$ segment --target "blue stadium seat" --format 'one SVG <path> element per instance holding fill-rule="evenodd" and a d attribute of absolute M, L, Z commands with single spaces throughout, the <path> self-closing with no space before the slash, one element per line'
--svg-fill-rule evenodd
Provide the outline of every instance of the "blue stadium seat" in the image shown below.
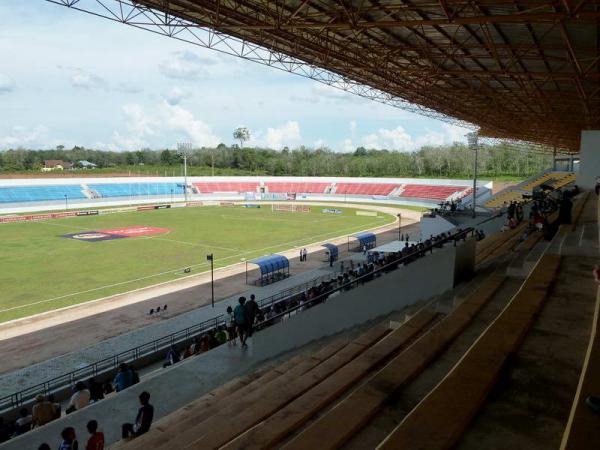
<path fill-rule="evenodd" d="M 0 187 L 0 203 L 40 202 L 41 201 L 64 200 L 66 194 L 69 199 L 86 199 L 83 193 L 80 185 L 53 185 L 51 186 L 27 186 L 5 187 Z"/>
<path fill-rule="evenodd" d="M 147 196 L 164 196 L 172 194 L 183 194 L 183 185 L 176 183 L 118 183 L 116 184 L 89 184 L 88 187 L 97 192 L 103 197 L 124 197 Z"/>

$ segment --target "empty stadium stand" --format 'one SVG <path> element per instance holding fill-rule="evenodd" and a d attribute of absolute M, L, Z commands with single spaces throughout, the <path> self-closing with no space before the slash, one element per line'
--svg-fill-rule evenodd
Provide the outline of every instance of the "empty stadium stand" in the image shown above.
<path fill-rule="evenodd" d="M 571 183 L 575 182 L 577 176 L 573 173 L 567 172 L 555 172 L 549 171 L 533 177 L 517 185 L 506 189 L 493 196 L 483 206 L 490 209 L 502 207 L 506 203 L 513 201 L 518 201 L 522 200 L 524 194 L 531 194 L 533 190 L 543 185 L 548 185 L 555 189 L 559 189 Z"/>
<path fill-rule="evenodd" d="M 454 194 L 458 193 L 467 189 L 463 186 L 449 186 L 429 185 L 407 184 L 399 195 L 400 197 L 417 198 L 440 200 L 445 200 Z"/>
<path fill-rule="evenodd" d="M 199 193 L 233 192 L 237 193 L 242 192 L 256 192 L 260 182 L 197 182 L 192 184 L 197 188 Z"/>
<path fill-rule="evenodd" d="M 513 190 L 505 190 L 495 195 L 482 206 L 492 209 L 502 207 L 507 204 L 513 201 L 523 201 L 523 192 Z"/>
<path fill-rule="evenodd" d="M 494 322 L 482 335 L 438 386 L 416 407 L 408 415 L 378 448 L 382 450 L 405 448 L 434 450 L 452 448 L 458 441 L 496 382 L 505 363 L 510 356 L 520 345 L 546 298 L 548 290 L 556 275 L 561 259 L 555 255 L 543 256 L 534 271 L 517 294 Z"/>
<path fill-rule="evenodd" d="M 114 184 L 88 184 L 89 189 L 94 191 L 104 198 L 113 197 L 151 196 L 164 196 L 172 194 L 183 194 L 183 185 L 176 183 L 116 183 Z"/>
<path fill-rule="evenodd" d="M 30 202 L 43 201 L 64 200 L 66 195 L 68 199 L 84 199 L 87 197 L 83 194 L 81 186 L 77 185 L 50 185 L 46 186 L 26 186 L 4 187 L 0 187 L 0 203 L 9 203 Z"/>
<path fill-rule="evenodd" d="M 399 186 L 398 184 L 384 183 L 381 184 L 377 183 L 336 183 L 335 194 L 354 195 L 389 195 L 393 190 Z"/>
<path fill-rule="evenodd" d="M 326 188 L 330 186 L 330 183 L 294 182 L 265 182 L 264 184 L 268 191 L 272 193 L 310 193 L 321 194 L 325 193 Z"/>

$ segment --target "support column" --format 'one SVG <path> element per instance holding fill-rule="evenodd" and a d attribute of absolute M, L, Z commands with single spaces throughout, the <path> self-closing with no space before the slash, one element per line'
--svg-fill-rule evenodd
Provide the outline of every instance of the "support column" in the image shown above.
<path fill-rule="evenodd" d="M 579 187 L 586 189 L 594 189 L 596 177 L 600 176 L 600 130 L 584 130 L 581 134 L 580 158 L 579 169 L 576 182 Z"/>

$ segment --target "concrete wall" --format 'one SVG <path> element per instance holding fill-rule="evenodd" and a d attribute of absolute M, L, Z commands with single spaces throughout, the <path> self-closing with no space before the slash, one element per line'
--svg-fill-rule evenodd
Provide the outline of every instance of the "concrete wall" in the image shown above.
<path fill-rule="evenodd" d="M 577 175 L 577 185 L 585 189 L 593 189 L 595 185 L 595 180 L 597 176 L 600 176 L 600 130 L 584 130 L 581 134 L 580 163 L 579 166 L 579 171 Z"/>
<path fill-rule="evenodd" d="M 299 313 L 280 323 L 259 332 L 254 338 L 254 353 L 262 360 L 303 345 L 316 339 L 331 335 L 359 324 L 376 318 L 437 295 L 453 288 L 457 273 L 462 277 L 461 271 L 466 270 L 471 271 L 472 267 L 468 268 L 469 253 L 473 253 L 470 260 L 474 261 L 474 241 L 460 242 L 456 247 L 449 245 L 421 259 L 382 276 L 364 285 L 331 297 L 324 303 Z M 457 260 L 460 260 L 460 268 L 456 269 Z"/>
<path fill-rule="evenodd" d="M 421 239 L 426 240 L 432 235 L 437 235 L 454 229 L 456 225 L 450 222 L 440 215 L 431 216 L 427 215 L 423 215 L 420 222 L 421 230 Z"/>

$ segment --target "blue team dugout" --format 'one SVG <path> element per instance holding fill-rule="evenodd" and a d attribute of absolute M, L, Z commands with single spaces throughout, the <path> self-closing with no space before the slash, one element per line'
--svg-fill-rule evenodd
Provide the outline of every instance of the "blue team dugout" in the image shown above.
<path fill-rule="evenodd" d="M 331 243 L 325 243 L 321 245 L 326 248 L 329 252 L 329 256 L 327 260 L 329 262 L 332 257 L 334 262 L 337 260 L 339 255 L 339 251 L 337 246 Z"/>
<path fill-rule="evenodd" d="M 358 246 L 353 249 L 356 251 L 361 251 L 366 245 L 366 249 L 371 249 L 376 247 L 376 235 L 371 232 L 365 232 L 361 233 L 358 233 L 348 238 L 348 249 L 350 252 L 350 239 L 352 238 L 358 241 Z"/>
<path fill-rule="evenodd" d="M 260 270 L 260 278 L 256 282 L 261 285 L 269 284 L 288 277 L 289 275 L 289 262 L 287 258 L 281 255 L 275 254 L 270 255 L 254 259 L 246 262 L 246 284 L 248 281 L 248 269 L 247 264 L 249 263 L 257 265 Z"/>

